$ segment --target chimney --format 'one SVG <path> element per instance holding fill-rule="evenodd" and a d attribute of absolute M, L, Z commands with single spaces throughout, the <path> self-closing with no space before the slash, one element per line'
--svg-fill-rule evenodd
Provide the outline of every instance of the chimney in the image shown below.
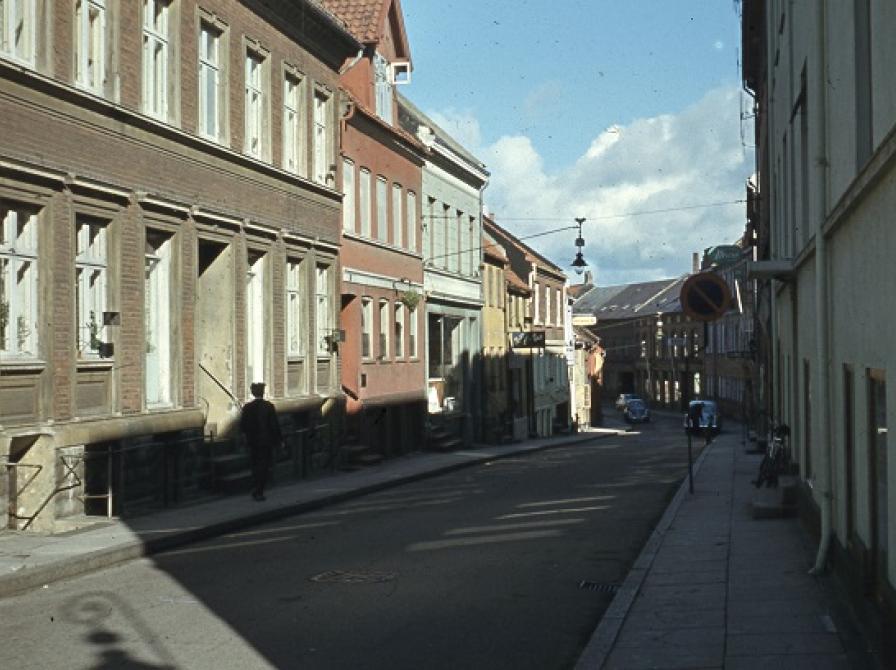
<path fill-rule="evenodd" d="M 700 266 L 699 253 L 695 251 L 692 255 L 692 274 L 696 274 L 700 272 Z"/>

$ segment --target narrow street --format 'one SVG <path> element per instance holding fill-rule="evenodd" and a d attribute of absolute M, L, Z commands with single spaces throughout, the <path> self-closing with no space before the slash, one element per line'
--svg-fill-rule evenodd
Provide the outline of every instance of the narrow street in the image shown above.
<path fill-rule="evenodd" d="M 686 470 L 686 447 L 678 420 L 670 415 L 631 433 L 510 459 L 419 482 L 110 569 L 0 602 L 7 644 L 0 646 L 0 666 L 21 668 L 260 668 L 571 668 L 612 597 L 612 586 L 620 584 Z"/>

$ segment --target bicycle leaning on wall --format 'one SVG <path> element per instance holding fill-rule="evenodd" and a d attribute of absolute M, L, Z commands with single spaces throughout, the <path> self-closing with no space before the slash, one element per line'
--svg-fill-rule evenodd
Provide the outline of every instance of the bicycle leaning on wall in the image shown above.
<path fill-rule="evenodd" d="M 758 477 L 752 482 L 757 489 L 764 485 L 774 488 L 778 486 L 780 476 L 789 472 L 791 459 L 789 446 L 787 442 L 790 435 L 790 428 L 785 424 L 778 424 L 771 429 L 771 438 L 768 442 L 765 454 L 760 463 Z"/>

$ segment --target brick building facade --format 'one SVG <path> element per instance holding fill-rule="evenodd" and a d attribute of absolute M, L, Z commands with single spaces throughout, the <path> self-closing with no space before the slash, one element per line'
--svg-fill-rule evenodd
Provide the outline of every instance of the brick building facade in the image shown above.
<path fill-rule="evenodd" d="M 212 482 L 206 478 L 211 437 L 227 438 L 251 382 L 264 380 L 277 407 L 302 426 L 332 404 L 338 393 L 338 358 L 334 342 L 341 209 L 334 170 L 338 122 L 338 68 L 360 45 L 332 16 L 311 2 L 238 2 L 234 0 L 115 2 L 22 0 L 19 30 L 0 42 L 0 204 L 3 320 L 0 327 L 0 454 L 10 465 L 0 493 L 11 500 L 11 526 L 48 529 L 98 503 L 119 514 L 136 479 L 158 481 L 140 494 L 162 504 Z"/>

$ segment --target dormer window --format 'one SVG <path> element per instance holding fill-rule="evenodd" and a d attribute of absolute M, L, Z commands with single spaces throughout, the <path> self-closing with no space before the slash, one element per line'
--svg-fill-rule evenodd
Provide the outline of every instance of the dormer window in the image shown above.
<path fill-rule="evenodd" d="M 374 78 L 376 109 L 376 113 L 382 120 L 391 125 L 393 122 L 393 112 L 392 73 L 389 62 L 382 56 L 378 53 L 375 53 L 373 62 L 374 66 Z"/>

